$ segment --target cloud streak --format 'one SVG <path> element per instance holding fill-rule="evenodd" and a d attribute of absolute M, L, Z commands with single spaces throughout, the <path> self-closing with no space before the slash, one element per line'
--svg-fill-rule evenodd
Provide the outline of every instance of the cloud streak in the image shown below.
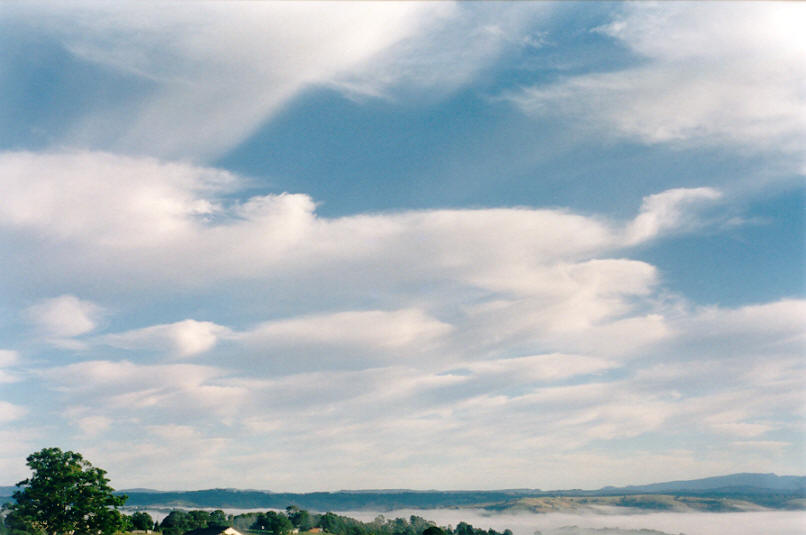
<path fill-rule="evenodd" d="M 364 214 L 333 219 L 320 218 L 316 213 L 314 200 L 303 194 L 273 194 L 253 197 L 241 202 L 226 201 L 223 196 L 238 187 L 239 178 L 217 169 L 98 153 L 50 153 L 7 152 L 0 155 L 0 167 L 6 200 L 0 211 L 0 230 L 16 240 L 34 239 L 25 247 L 48 252 L 66 276 L 79 277 L 91 265 L 93 274 L 106 271 L 106 278 L 125 274 L 132 284 L 145 277 L 150 285 L 162 278 L 172 284 L 204 284 L 216 279 L 306 277 L 326 264 L 333 275 L 376 283 L 394 276 L 400 282 L 423 279 L 460 281 L 477 287 L 502 292 L 544 294 L 588 277 L 588 273 L 616 272 L 622 269 L 641 269 L 638 263 L 576 263 L 619 248 L 652 239 L 680 225 L 683 218 L 682 205 L 692 199 L 715 200 L 719 194 L 712 189 L 677 190 L 648 198 L 635 222 L 627 223 L 626 237 L 619 225 L 561 210 L 518 208 L 416 211 L 393 214 Z M 391 269 L 406 264 L 410 270 Z"/>
<path fill-rule="evenodd" d="M 125 99 L 104 99 L 104 104 L 91 105 L 80 113 L 59 143 L 71 146 L 166 158 L 210 161 L 238 145 L 290 101 L 312 87 L 332 87 L 351 96 L 388 96 L 400 88 L 413 89 L 423 95 L 444 94 L 466 83 L 510 45 L 511 35 L 527 31 L 530 21 L 538 20 L 547 9 L 527 9 L 517 6 L 501 6 L 496 10 L 452 3 L 347 3 L 337 6 L 326 3 L 289 4 L 268 2 L 233 6 L 211 2 L 191 10 L 180 4 L 160 7 L 128 1 L 111 9 L 101 4 L 83 3 L 69 7 L 22 5 L 12 7 L 4 15 L 15 27 L 29 27 L 59 43 L 75 60 L 100 68 L 105 80 L 121 77 L 136 89 L 128 92 Z M 467 35 L 474 35 L 469 47 Z"/>
<path fill-rule="evenodd" d="M 675 327 L 718 312 L 694 310 L 684 320 L 670 321 L 673 334 L 651 350 L 652 355 L 626 366 L 620 358 L 609 355 L 538 354 L 512 358 L 463 355 L 459 361 L 438 359 L 442 346 L 430 359 L 376 360 L 360 369 L 329 370 L 321 367 L 278 375 L 254 360 L 243 370 L 230 358 L 225 367 L 211 365 L 89 361 L 47 369 L 43 375 L 74 411 L 77 424 L 89 430 L 121 430 L 136 422 L 146 422 L 154 428 L 153 438 L 139 437 L 134 443 L 152 462 L 165 463 L 196 451 L 185 439 L 191 432 L 200 448 L 208 444 L 231 461 L 219 474 L 224 481 L 238 463 L 280 466 L 291 462 L 300 469 L 292 479 L 279 479 L 285 488 L 321 488 L 321 480 L 299 480 L 299 474 L 327 472 L 336 482 L 350 470 L 366 471 L 370 465 L 383 465 L 408 487 L 423 483 L 414 467 L 428 459 L 447 475 L 461 473 L 462 458 L 482 459 L 515 483 L 523 470 L 540 470 L 545 480 L 560 482 L 582 456 L 598 456 L 603 464 L 601 482 L 613 482 L 608 466 L 617 461 L 606 444 L 623 444 L 626 439 L 671 440 L 677 429 L 697 429 L 701 439 L 731 446 L 731 453 L 698 449 L 697 465 L 713 471 L 735 471 L 746 460 L 772 452 L 780 459 L 793 452 L 791 443 L 770 438 L 798 428 L 795 416 L 802 404 L 803 364 L 785 349 L 767 353 L 764 362 L 757 362 L 753 346 L 744 354 L 716 357 L 709 352 L 727 344 L 745 321 L 763 316 L 765 306 L 720 310 L 721 322 L 710 326 L 708 343 L 687 347 L 689 362 L 667 363 L 692 334 Z M 797 303 L 767 305 L 793 321 L 783 321 L 777 336 L 787 339 L 803 331 Z M 671 453 L 638 449 L 634 453 L 643 459 L 642 464 L 662 473 Z M 245 454 L 237 445 L 254 440 L 275 445 L 277 451 L 263 455 Z M 480 481 L 452 477 L 455 486 L 478 486 Z M 371 337 L 360 342 L 382 354 Z M 339 346 L 341 332 L 332 340 L 324 333 L 331 347 Z M 205 483 L 189 479 L 177 482 L 189 487 Z M 637 479 L 641 474 L 626 472 L 624 482 Z M 473 347 L 459 340 L 459 348 Z M 101 458 L 114 454 L 99 450 Z"/>
<path fill-rule="evenodd" d="M 802 58 L 806 47 L 799 29 L 806 20 L 806 10 L 798 4 L 760 5 L 745 4 L 729 11 L 715 5 L 652 4 L 624 6 L 623 13 L 595 31 L 615 40 L 636 55 L 636 65 L 620 70 L 580 74 L 546 85 L 538 85 L 510 93 L 508 97 L 526 112 L 539 116 L 557 114 L 593 127 L 598 136 L 603 132 L 649 144 L 668 143 L 688 145 L 739 146 L 745 150 L 784 153 L 801 165 L 802 140 L 806 134 L 806 103 L 800 82 L 806 74 Z"/>
<path fill-rule="evenodd" d="M 97 339 L 99 343 L 127 350 L 161 350 L 171 355 L 181 358 L 191 357 L 209 350 L 213 348 L 221 337 L 229 334 L 230 330 L 214 323 L 187 319 L 182 321 L 164 325 L 157 325 L 103 336 Z"/>

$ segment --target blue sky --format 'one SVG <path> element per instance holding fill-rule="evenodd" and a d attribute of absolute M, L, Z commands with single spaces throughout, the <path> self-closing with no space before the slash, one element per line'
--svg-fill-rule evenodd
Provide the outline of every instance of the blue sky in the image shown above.
<path fill-rule="evenodd" d="M 233 487 L 302 491 L 348 488 L 586 488 L 750 471 L 804 474 L 804 187 L 806 8 L 796 3 L 245 3 L 196 4 L 3 4 L 0 13 L 0 340 L 0 434 L 0 469 L 10 485 L 26 476 L 24 456 L 46 445 L 74 449 L 109 471 L 113 486 L 163 489 Z"/>

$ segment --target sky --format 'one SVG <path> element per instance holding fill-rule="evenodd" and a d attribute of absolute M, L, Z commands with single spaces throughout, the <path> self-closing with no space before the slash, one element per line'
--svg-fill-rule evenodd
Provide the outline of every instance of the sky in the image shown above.
<path fill-rule="evenodd" d="M 34 3 L 0 3 L 0 436 L 0 484 L 13 484 L 29 475 L 24 457 L 46 446 L 74 450 L 106 470 L 115 488 L 194 489 L 228 487 L 297 491 L 381 488 L 443 489 L 592 488 L 745 472 L 806 473 L 806 241 L 804 237 L 806 154 L 806 4 L 765 2 L 487 3 L 416 2 Z"/>

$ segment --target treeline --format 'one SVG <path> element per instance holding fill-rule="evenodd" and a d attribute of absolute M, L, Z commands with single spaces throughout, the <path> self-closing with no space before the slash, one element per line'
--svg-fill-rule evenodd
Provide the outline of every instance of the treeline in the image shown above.
<path fill-rule="evenodd" d="M 461 522 L 455 527 L 437 527 L 435 523 L 418 516 L 412 515 L 408 519 L 402 518 L 387 519 L 381 515 L 370 522 L 363 522 L 356 519 L 329 512 L 322 514 L 313 513 L 292 505 L 283 512 L 253 512 L 236 515 L 227 515 L 221 510 L 211 511 L 173 511 L 165 517 L 161 523 L 156 523 L 154 527 L 165 535 L 182 535 L 188 531 L 210 527 L 224 528 L 230 526 L 245 534 L 254 535 L 289 535 L 295 532 L 303 533 L 313 530 L 319 530 L 330 535 L 513 535 L 509 529 L 501 532 L 476 528 L 465 522 Z"/>
<path fill-rule="evenodd" d="M 448 526 L 439 527 L 433 522 L 412 514 L 408 519 L 402 518 L 387 519 L 381 514 L 372 521 L 366 522 L 329 512 L 323 514 L 313 513 L 295 506 L 288 506 L 285 511 L 253 512 L 230 516 L 221 510 L 210 511 L 198 510 L 173 510 L 160 522 L 156 522 L 147 512 L 137 511 L 130 515 L 121 514 L 122 520 L 120 533 L 135 531 L 155 531 L 167 535 L 181 535 L 197 529 L 233 527 L 246 535 L 289 535 L 314 531 L 320 531 L 327 535 L 512 535 L 511 529 L 501 532 L 476 528 L 465 522 L 460 522 L 456 527 Z M 27 530 L 21 523 L 16 522 L 13 514 L 0 515 L 0 535 L 45 535 Z"/>

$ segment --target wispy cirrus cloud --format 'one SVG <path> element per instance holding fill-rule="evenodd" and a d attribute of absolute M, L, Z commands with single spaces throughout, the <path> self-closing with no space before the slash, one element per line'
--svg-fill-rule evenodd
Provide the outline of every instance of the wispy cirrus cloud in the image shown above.
<path fill-rule="evenodd" d="M 210 1 L 191 10 L 181 4 L 160 7 L 133 2 L 116 5 L 114 9 L 95 3 L 74 4 L 67 8 L 18 5 L 5 11 L 6 20 L 18 27 L 31 27 L 38 35 L 50 37 L 77 61 L 99 67 L 112 81 L 121 76 L 132 81 L 124 99 L 116 100 L 104 95 L 103 103 L 88 106 L 73 119 L 60 145 L 207 162 L 236 146 L 291 100 L 312 87 L 333 87 L 349 95 L 387 96 L 400 87 L 417 89 L 422 95 L 444 94 L 466 83 L 528 29 L 529 22 L 537 20 L 550 8 L 530 9 L 506 5 L 493 9 L 449 2 L 347 3 L 260 3 L 231 6 Z M 95 82 L 74 77 L 73 84 L 91 86 Z"/>
<path fill-rule="evenodd" d="M 69 130 L 69 145 L 100 147 L 123 152 L 182 158 L 209 158 L 227 150 L 251 133 L 273 112 L 309 85 L 326 82 L 343 72 L 359 68 L 382 50 L 415 33 L 424 20 L 447 15 L 453 6 L 413 4 L 377 5 L 360 4 L 328 5 L 268 3 L 245 4 L 234 9 L 225 4 L 205 3 L 190 11 L 180 3 L 156 9 L 151 5 L 128 3 L 111 8 L 98 4 L 85 4 L 64 9 L 43 9 L 39 6 L 16 6 L 7 16 L 16 18 L 18 24 L 34 23 L 38 31 L 54 36 L 75 57 L 129 77 L 146 81 L 149 89 L 115 105 L 89 111 Z"/>
<path fill-rule="evenodd" d="M 783 153 L 801 167 L 802 140 L 806 135 L 806 105 L 801 82 L 806 74 L 802 60 L 806 47 L 800 28 L 806 23 L 806 11 L 801 4 L 741 4 L 727 11 L 712 3 L 695 6 L 679 4 L 627 4 L 609 23 L 594 30 L 615 40 L 636 55 L 635 65 L 618 70 L 588 73 L 567 77 L 554 83 L 531 86 L 506 96 L 528 113 L 538 115 L 552 114 L 573 119 L 581 128 L 651 144 L 668 143 L 683 145 L 737 146 L 744 150 Z"/>

